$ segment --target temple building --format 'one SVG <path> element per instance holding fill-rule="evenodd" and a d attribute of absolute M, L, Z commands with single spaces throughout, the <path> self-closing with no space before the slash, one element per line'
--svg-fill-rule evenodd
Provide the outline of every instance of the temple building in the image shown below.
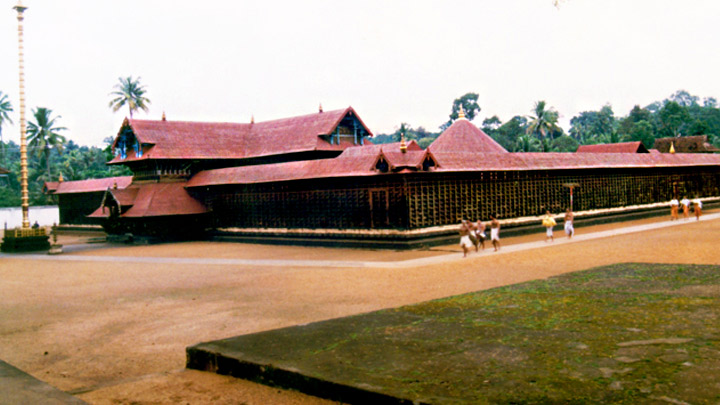
<path fill-rule="evenodd" d="M 216 237 L 237 237 L 265 239 L 348 238 L 398 242 L 413 241 L 453 232 L 460 218 L 487 220 L 492 214 L 505 221 L 536 217 L 546 211 L 563 212 L 570 204 L 569 183 L 575 186 L 573 209 L 581 213 L 595 210 L 656 204 L 683 195 L 706 197 L 720 196 L 720 154 L 650 153 L 640 144 L 590 148 L 582 153 L 510 153 L 465 118 L 461 116 L 424 151 L 414 141 L 375 145 L 366 140 L 373 135 L 351 107 L 345 109 L 265 122 L 241 124 L 136 120 L 124 120 L 113 145 L 115 157 L 109 164 L 123 164 L 132 170 L 134 176 L 59 183 L 56 190 L 62 224 L 101 223 L 108 233 L 164 237 L 208 233 Z"/>

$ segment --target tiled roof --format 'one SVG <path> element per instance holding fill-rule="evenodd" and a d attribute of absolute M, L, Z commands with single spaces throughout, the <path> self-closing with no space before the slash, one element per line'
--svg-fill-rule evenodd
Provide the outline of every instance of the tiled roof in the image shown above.
<path fill-rule="evenodd" d="M 434 141 L 428 148 L 432 153 L 449 152 L 497 153 L 507 153 L 507 151 L 498 143 L 466 119 L 458 119 Z"/>
<path fill-rule="evenodd" d="M 350 146 L 354 146 L 354 140 L 347 137 L 340 137 L 340 143 L 329 143 L 326 137 L 319 136 L 331 134 L 347 115 L 356 118 L 368 135 L 372 135 L 351 106 L 346 109 L 322 112 L 301 116 L 256 123 L 210 123 L 175 121 L 126 120 L 121 129 L 129 127 L 144 146 L 142 157 L 137 157 L 133 148 L 128 148 L 127 158 L 115 157 L 110 163 L 123 163 L 136 160 L 159 159 L 240 159 L 319 150 L 332 151 L 341 151 Z"/>
<path fill-rule="evenodd" d="M 58 185 L 55 194 L 65 194 L 91 192 L 103 191 L 109 188 L 114 188 L 117 183 L 117 188 L 126 188 L 132 181 L 132 176 L 122 176 L 120 177 L 114 177 L 73 181 L 64 181 Z"/>
<path fill-rule="evenodd" d="M 480 154 L 468 152 L 428 153 L 439 165 L 431 171 L 438 172 L 508 171 L 582 169 L 635 168 L 712 166 L 720 165 L 720 155 L 673 154 L 583 153 L 496 153 Z M 337 158 L 256 166 L 247 166 L 201 171 L 188 181 L 187 187 L 195 187 L 230 184 L 248 184 L 322 178 L 384 175 L 373 168 L 377 160 L 380 145 L 370 147 L 349 149 Z M 419 156 L 428 156 L 409 152 L 404 159 L 408 166 L 402 166 L 396 171 L 403 172 L 418 162 L 422 162 Z M 385 152 L 383 148 L 382 155 L 396 157 L 396 151 Z M 387 158 L 392 167 L 392 158 Z"/>
<path fill-rule="evenodd" d="M 135 186 L 131 186 L 124 189 L 108 189 L 108 193 L 107 196 L 111 196 L 116 202 L 119 206 L 124 207 L 131 206 L 133 205 L 138 193 L 139 187 Z"/>
<path fill-rule="evenodd" d="M 671 144 L 672 144 L 676 153 L 706 153 L 719 152 L 720 150 L 708 142 L 707 135 L 698 135 L 694 136 L 686 136 L 680 137 L 660 138 L 656 139 L 653 147 L 663 153 L 669 153 Z"/>
<path fill-rule="evenodd" d="M 392 172 L 415 171 L 421 168 L 426 156 L 431 154 L 418 146 L 416 142 L 412 141 L 407 146 L 407 153 L 402 153 L 400 149 L 400 143 L 395 143 L 348 148 L 337 158 L 306 161 L 300 161 L 263 165 L 235 167 L 201 171 L 191 178 L 188 182 L 187 187 L 196 187 L 227 184 L 245 184 L 319 178 L 366 176 L 381 174 L 375 167 L 379 159 L 384 156 Z"/>
<path fill-rule="evenodd" d="M 48 194 L 54 194 L 58 187 L 60 183 L 58 182 L 44 182 L 43 189 L 43 193 Z"/>
<path fill-rule="evenodd" d="M 186 182 L 173 182 L 171 183 L 152 183 L 139 185 L 137 195 L 130 209 L 121 216 L 124 217 L 148 217 L 174 215 L 185 215 L 206 213 L 207 209 L 202 203 L 190 196 L 184 187 Z"/>
<path fill-rule="evenodd" d="M 580 145 L 575 153 L 650 153 L 639 140 L 635 142 L 629 142 L 606 144 L 584 145 Z"/>
<path fill-rule="evenodd" d="M 126 218 L 149 217 L 176 215 L 186 215 L 207 213 L 207 209 L 203 204 L 189 195 L 185 188 L 186 182 L 172 182 L 168 183 L 152 183 L 134 184 L 123 190 L 117 189 L 108 189 L 103 205 L 94 211 L 89 217 L 107 217 L 110 211 L 105 207 L 111 203 L 107 200 L 111 198 L 122 207 L 130 207 L 119 216 Z"/>
<path fill-rule="evenodd" d="M 720 165 L 720 155 L 670 154 L 661 154 L 649 153 L 645 154 L 613 153 L 527 153 L 487 154 L 480 157 L 470 153 L 435 153 L 434 155 L 440 165 L 438 171 L 449 171 L 540 170 L 582 169 L 621 168 L 640 168 L 692 166 L 713 166 Z"/>

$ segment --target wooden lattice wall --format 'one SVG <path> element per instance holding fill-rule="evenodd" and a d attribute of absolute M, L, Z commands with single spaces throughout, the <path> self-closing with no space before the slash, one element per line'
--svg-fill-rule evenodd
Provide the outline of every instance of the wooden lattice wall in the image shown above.
<path fill-rule="evenodd" d="M 715 170 L 628 169 L 624 170 L 582 171 L 536 171 L 492 172 L 439 175 L 431 182 L 420 176 L 409 179 L 407 185 L 409 228 L 418 228 L 456 223 L 462 218 L 487 220 L 494 213 L 500 218 L 512 218 L 541 215 L 546 210 L 556 213 L 563 212 L 570 205 L 569 190 L 563 184 L 576 183 L 581 185 L 574 189 L 574 210 L 579 211 L 646 204 L 670 200 L 676 192 L 678 196 L 686 195 L 713 196 L 720 195 L 720 174 Z"/>
<path fill-rule="evenodd" d="M 488 220 L 491 214 L 497 214 L 500 219 L 540 215 L 546 210 L 556 213 L 563 212 L 569 205 L 569 189 L 562 184 L 571 183 L 581 184 L 574 191 L 574 211 L 646 204 L 670 200 L 674 196 L 720 196 L 720 172 L 715 168 L 693 169 L 659 169 L 544 171 L 508 171 L 460 173 L 419 173 L 411 175 L 384 175 L 360 178 L 289 182 L 279 184 L 247 185 L 214 190 L 206 198 L 206 202 L 213 212 L 217 227 L 368 229 L 390 228 L 411 229 L 454 224 L 461 218 Z"/>
<path fill-rule="evenodd" d="M 407 227 L 407 213 L 402 184 L 396 176 L 388 176 L 377 180 L 347 179 L 289 183 L 281 185 L 251 185 L 225 189 L 211 195 L 207 202 L 214 214 L 216 226 L 220 227 L 267 228 L 315 228 L 348 229 L 401 228 Z"/>

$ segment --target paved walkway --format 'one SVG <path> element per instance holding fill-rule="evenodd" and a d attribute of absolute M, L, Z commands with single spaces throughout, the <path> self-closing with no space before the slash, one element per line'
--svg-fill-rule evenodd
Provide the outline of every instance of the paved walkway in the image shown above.
<path fill-rule="evenodd" d="M 393 261 L 355 261 L 333 260 L 313 260 L 247 259 L 229 259 L 205 257 L 201 258 L 123 256 L 99 256 L 66 254 L 62 255 L 48 255 L 43 253 L 25 254 L 12 254 L 0 253 L 0 258 L 6 258 L 57 261 L 103 262 L 126 263 L 183 264 L 194 265 L 239 265 L 257 267 L 311 267 L 334 268 L 407 268 L 427 266 L 459 261 L 464 259 L 460 253 L 449 253 L 436 256 Z M 537 249 L 571 243 L 575 243 L 657 229 L 663 229 L 695 223 L 695 217 L 688 220 L 664 221 L 623 227 L 620 223 L 616 228 L 584 234 L 580 231 L 573 239 L 567 239 L 563 231 L 556 231 L 557 238 L 551 244 L 542 240 L 508 245 L 503 247 L 495 253 L 490 242 L 486 242 L 486 250 L 472 256 L 475 259 L 485 256 L 508 254 L 533 249 Z M 103 247 L 96 244 L 91 245 L 77 245 L 72 247 L 69 253 Z M 701 216 L 701 221 L 707 221 L 720 219 L 720 213 L 713 213 Z"/>

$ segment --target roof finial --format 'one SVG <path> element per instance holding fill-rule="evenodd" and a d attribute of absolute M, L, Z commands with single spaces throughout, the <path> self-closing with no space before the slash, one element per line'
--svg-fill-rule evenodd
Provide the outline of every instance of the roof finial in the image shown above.
<path fill-rule="evenodd" d="M 401 136 L 400 149 L 402 153 L 406 153 L 407 151 L 407 145 L 405 139 L 404 132 L 401 132 Z"/>
<path fill-rule="evenodd" d="M 458 119 L 466 119 L 466 117 L 462 105 L 459 105 Z"/>
<path fill-rule="evenodd" d="M 255 123 L 254 119 L 254 115 L 251 115 L 251 122 L 249 123 L 253 124 Z"/>
<path fill-rule="evenodd" d="M 62 173 L 59 174 L 58 182 L 60 182 L 60 183 L 64 181 L 64 179 Z"/>
<path fill-rule="evenodd" d="M 323 113 L 323 108 L 321 102 L 319 105 L 319 113 Z"/>
<path fill-rule="evenodd" d="M 162 116 L 162 121 L 166 121 L 166 116 L 165 111 L 163 111 Z"/>
<path fill-rule="evenodd" d="M 674 142 L 671 141 L 671 145 L 669 151 L 669 153 L 673 154 L 675 153 Z"/>

